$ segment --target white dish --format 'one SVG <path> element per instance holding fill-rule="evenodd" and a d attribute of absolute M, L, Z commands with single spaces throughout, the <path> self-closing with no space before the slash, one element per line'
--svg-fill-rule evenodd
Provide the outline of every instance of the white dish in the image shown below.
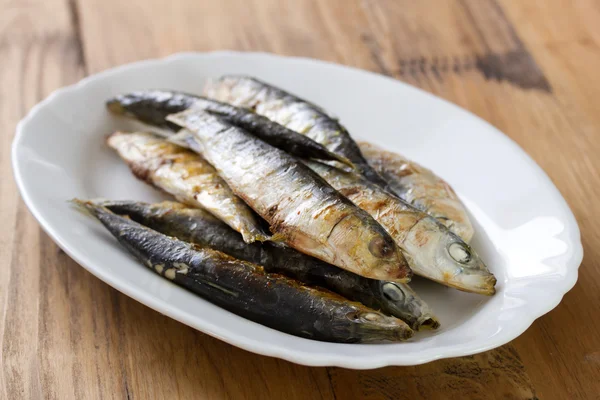
<path fill-rule="evenodd" d="M 77 84 L 58 90 L 34 108 L 19 124 L 12 151 L 15 178 L 25 203 L 46 231 L 62 249 L 86 269 L 120 291 L 158 311 L 210 335 L 250 351 L 308 365 L 363 369 L 394 365 L 415 365 L 441 358 L 467 355 L 495 348 L 519 336 L 537 318 L 554 308 L 577 281 L 577 270 L 583 255 L 578 226 L 566 202 L 544 172 L 512 141 L 483 120 L 451 104 L 406 84 L 373 73 L 313 60 L 252 53 L 217 52 L 204 54 L 184 54 L 126 65 L 86 78 Z M 147 200 L 153 201 L 164 197 L 132 176 L 125 164 L 104 145 L 104 136 L 123 125 L 105 111 L 104 102 L 110 95 L 142 88 L 170 88 L 200 94 L 204 79 L 228 73 L 242 73 L 256 76 L 325 107 L 338 116 L 354 136 L 367 139 L 401 153 L 434 170 L 453 186 L 471 213 L 476 230 L 472 244 L 498 278 L 497 294 L 489 298 L 449 289 L 433 283 L 415 280 L 414 287 L 439 315 L 443 326 L 438 332 L 420 333 L 408 343 L 372 345 L 334 344 L 308 340 L 281 333 L 229 313 L 159 277 L 133 259 L 98 223 L 74 211 L 65 201 L 73 197 Z"/>

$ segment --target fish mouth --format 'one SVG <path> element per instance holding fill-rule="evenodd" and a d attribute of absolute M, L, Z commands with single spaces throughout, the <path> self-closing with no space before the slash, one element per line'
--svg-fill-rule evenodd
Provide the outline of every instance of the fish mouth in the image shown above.
<path fill-rule="evenodd" d="M 427 316 L 426 318 L 420 319 L 416 322 L 412 328 L 418 331 L 425 330 L 435 330 L 439 328 L 440 327 L 440 323 L 435 317 L 431 316 Z"/>
<path fill-rule="evenodd" d="M 410 282 L 413 276 L 413 271 L 406 265 L 400 265 L 400 266 L 397 270 L 397 275 L 391 279 L 392 281 L 400 283 L 406 283 Z"/>

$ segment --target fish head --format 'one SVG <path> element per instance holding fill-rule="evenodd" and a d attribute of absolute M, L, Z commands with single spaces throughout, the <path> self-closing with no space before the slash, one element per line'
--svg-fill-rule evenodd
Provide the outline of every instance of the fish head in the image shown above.
<path fill-rule="evenodd" d="M 412 272 L 406 260 L 397 245 L 388 233 L 374 220 L 367 214 L 353 212 L 348 214 L 338 221 L 329 234 L 328 239 L 329 244 L 336 250 L 335 252 L 344 268 L 365 277 L 381 280 L 386 280 L 402 282 L 408 282 L 412 276 Z"/>
<path fill-rule="evenodd" d="M 412 256 L 408 262 L 417 264 L 422 268 L 426 269 L 426 273 L 421 274 L 449 286 L 462 290 L 487 295 L 491 295 L 495 293 L 496 278 L 489 271 L 486 265 L 473 248 L 432 218 L 423 218 L 412 229 L 404 243 Z"/>
<path fill-rule="evenodd" d="M 416 293 L 406 284 L 388 281 L 373 281 L 372 285 L 375 286 L 374 291 L 380 293 L 380 297 L 383 299 L 380 307 L 384 313 L 395 316 L 405 321 L 413 330 L 430 329 L 437 329 L 440 324 L 428 305 L 420 299 Z"/>

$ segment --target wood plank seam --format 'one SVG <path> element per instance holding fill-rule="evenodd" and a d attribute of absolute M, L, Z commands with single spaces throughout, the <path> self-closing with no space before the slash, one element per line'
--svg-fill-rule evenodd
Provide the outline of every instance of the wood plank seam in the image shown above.
<path fill-rule="evenodd" d="M 87 66 L 84 47 L 83 42 L 81 22 L 80 17 L 79 8 L 77 0 L 68 0 L 67 7 L 69 13 L 70 21 L 73 31 L 73 38 L 75 42 L 75 46 L 77 54 L 77 59 L 78 65 L 83 69 L 84 76 L 88 76 L 89 72 Z"/>
<path fill-rule="evenodd" d="M 387 66 L 383 55 L 383 47 L 377 40 L 373 31 L 361 34 L 360 39 L 368 49 L 374 63 L 381 73 L 398 78 L 410 76 L 418 83 L 422 79 L 434 79 L 441 84 L 448 74 L 460 75 L 467 72 L 476 71 L 482 74 L 486 81 L 507 82 L 522 89 L 532 89 L 548 94 L 552 94 L 552 88 L 547 78 L 519 36 L 512 23 L 496 0 L 483 0 L 475 2 L 471 0 L 460 0 L 458 4 L 460 13 L 468 22 L 479 46 L 479 51 L 473 48 L 465 49 L 465 54 L 436 54 L 422 55 L 422 49 L 417 49 L 415 54 L 408 56 L 402 55 L 406 50 L 410 51 L 411 47 L 398 44 L 393 51 L 393 60 L 388 61 Z M 364 6 L 365 12 L 372 15 L 376 22 L 383 12 L 377 9 L 390 4 L 365 1 Z M 404 22 L 402 15 L 397 15 L 393 22 Z M 489 14 L 493 14 L 493 22 L 488 21 Z M 502 32 L 502 36 L 498 38 L 496 30 Z"/>
<path fill-rule="evenodd" d="M 407 76 L 418 79 L 422 76 L 429 79 L 432 75 L 440 84 L 448 74 L 459 75 L 473 71 L 479 71 L 487 81 L 494 81 L 498 82 L 507 81 L 516 85 L 523 89 L 536 89 L 551 94 L 552 90 L 550 83 L 544 75 L 536 72 L 530 73 L 538 68 L 530 54 L 524 49 L 499 53 L 489 52 L 481 55 L 475 53 L 463 55 L 450 55 L 411 57 L 407 58 L 398 58 L 396 68 L 390 69 L 386 66 L 379 53 L 380 48 L 377 42 L 370 34 L 362 33 L 361 39 L 369 49 L 372 59 L 381 73 L 391 77 L 401 78 Z"/>
<path fill-rule="evenodd" d="M 499 3 L 495 0 L 487 0 L 486 2 L 496 15 L 495 21 L 503 27 L 510 37 L 514 49 L 500 53 L 493 51 L 483 27 L 486 22 L 480 20 L 467 0 L 460 0 L 463 9 L 470 19 L 482 42 L 487 49 L 486 53 L 477 57 L 477 69 L 484 74 L 487 81 L 492 77 L 499 81 L 505 80 L 523 89 L 536 89 L 551 94 L 552 90 L 549 82 L 520 37 Z"/>

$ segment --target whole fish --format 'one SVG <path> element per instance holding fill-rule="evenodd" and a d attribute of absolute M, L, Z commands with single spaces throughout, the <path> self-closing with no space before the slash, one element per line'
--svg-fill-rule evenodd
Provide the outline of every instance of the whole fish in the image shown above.
<path fill-rule="evenodd" d="M 144 90 L 116 96 L 108 100 L 106 104 L 108 109 L 115 114 L 130 117 L 153 126 L 175 132 L 181 128 L 166 120 L 167 115 L 183 111 L 193 106 L 219 116 L 240 127 L 272 145 L 299 157 L 338 161 L 353 167 L 352 163 L 346 158 L 331 152 L 323 146 L 309 138 L 287 128 L 249 110 L 199 96 L 178 92 L 162 90 Z"/>
<path fill-rule="evenodd" d="M 412 161 L 407 159 L 396 153 L 386 151 L 375 145 L 367 142 L 359 142 L 359 146 L 364 156 L 371 165 L 389 184 L 388 189 L 418 209 L 425 212 L 439 220 L 452 231 L 468 243 L 474 234 L 474 230 L 463 204 L 449 184 L 429 170 Z"/>
<path fill-rule="evenodd" d="M 361 174 L 374 183 L 384 187 L 388 186 L 386 181 L 373 169 L 363 157 L 359 148 L 344 126 L 320 107 L 280 89 L 252 77 L 229 75 L 210 81 L 205 85 L 204 94 L 208 97 L 237 106 L 247 108 L 276 122 L 306 136 L 323 145 L 332 152 L 341 155 L 350 160 Z"/>
<path fill-rule="evenodd" d="M 414 273 L 448 286 L 461 290 L 490 296 L 495 293 L 496 279 L 473 249 L 455 234 L 450 231 L 436 219 L 416 209 L 401 199 L 373 184 L 357 174 L 340 170 L 334 167 L 313 161 L 306 161 L 309 166 L 337 190 L 358 206 L 373 216 L 390 234 L 403 251 Z"/>
<path fill-rule="evenodd" d="M 368 279 L 338 268 L 285 246 L 279 246 L 269 242 L 246 244 L 242 239 L 241 235 L 202 209 L 189 208 L 178 202 L 165 202 L 154 204 L 130 201 L 101 201 L 95 203 L 121 215 L 126 215 L 133 220 L 168 236 L 218 250 L 237 258 L 263 266 L 267 272 L 284 274 L 308 284 L 326 288 L 347 298 L 401 319 L 414 330 L 429 328 L 434 329 L 439 328 L 439 323 L 427 304 L 406 284 Z"/>
<path fill-rule="evenodd" d="M 192 206 L 204 208 L 237 231 L 241 233 L 246 242 L 269 240 L 269 236 L 263 231 L 260 221 L 254 213 L 240 198 L 235 195 L 210 164 L 196 153 L 182 148 L 154 135 L 147 133 L 132 133 L 116 132 L 107 139 L 108 145 L 119 153 L 122 159 L 126 161 L 135 176 L 172 195 L 180 201 Z"/>
<path fill-rule="evenodd" d="M 250 320 L 293 335 L 323 341 L 353 343 L 363 343 L 404 340 L 412 336 L 412 330 L 401 320 L 385 315 L 325 290 L 306 286 L 295 280 L 276 274 L 267 274 L 261 266 L 237 259 L 209 248 L 203 248 L 169 237 L 109 211 L 105 208 L 92 203 L 75 200 L 76 204 L 88 211 L 100 221 L 120 243 L 146 266 L 162 276 L 227 310 Z"/>
<path fill-rule="evenodd" d="M 169 120 L 193 132 L 203 149 L 202 154 L 216 169 L 232 190 L 269 223 L 275 239 L 283 240 L 291 247 L 329 263 L 368 278 L 406 282 L 410 280 L 411 271 L 393 239 L 373 218 L 350 202 L 302 163 L 287 153 L 270 145 L 226 121 L 200 110 L 190 109 L 183 112 L 168 116 Z"/>

